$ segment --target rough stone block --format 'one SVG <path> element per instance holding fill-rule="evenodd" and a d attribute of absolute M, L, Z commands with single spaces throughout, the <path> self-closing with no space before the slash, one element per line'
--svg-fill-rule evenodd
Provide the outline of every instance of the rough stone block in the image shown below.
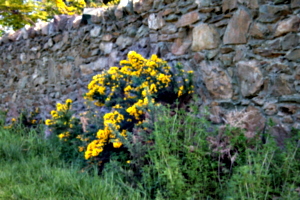
<path fill-rule="evenodd" d="M 235 12 L 226 29 L 223 40 L 224 44 L 242 44 L 247 43 L 247 36 L 249 27 L 252 21 L 251 16 L 247 8 L 241 8 Z"/>

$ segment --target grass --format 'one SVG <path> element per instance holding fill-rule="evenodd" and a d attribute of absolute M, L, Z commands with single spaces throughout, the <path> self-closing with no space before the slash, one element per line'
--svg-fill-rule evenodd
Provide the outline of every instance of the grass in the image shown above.
<path fill-rule="evenodd" d="M 8 130 L 0 127 L 0 199 L 6 200 L 13 199 L 22 199 L 26 200 L 41 199 L 49 200 L 66 199 L 86 199 L 90 200 L 97 199 L 140 199 L 138 194 L 136 198 L 134 192 L 128 196 L 124 195 L 121 188 L 115 185 L 113 174 L 109 175 L 102 179 L 97 174 L 97 168 L 92 174 L 82 172 L 78 166 L 71 164 L 67 164 L 59 158 L 58 146 L 50 140 L 45 140 L 43 135 L 42 130 L 38 130 L 22 131 L 21 126 L 12 130 Z"/>
<path fill-rule="evenodd" d="M 45 139 L 43 128 L 31 129 L 18 125 L 10 129 L 5 129 L 0 121 L 0 198 L 6 200 L 14 199 L 44 199 L 48 200 L 67 199 L 107 200 L 120 199 L 136 200 L 147 199 L 188 199 L 192 200 L 201 199 L 222 199 L 226 200 L 237 199 L 284 199 L 295 200 L 300 199 L 300 131 L 295 129 L 293 137 L 288 140 L 283 148 L 279 148 L 272 136 L 266 133 L 266 143 L 258 139 L 250 141 L 241 129 L 229 126 L 217 129 L 198 112 L 196 108 L 191 108 L 192 112 L 188 112 L 159 107 L 145 126 L 151 129 L 151 132 L 143 131 L 143 127 L 137 132 L 128 137 L 128 147 L 132 157 L 131 164 L 120 163 L 118 157 L 112 157 L 110 162 L 105 167 L 103 173 L 99 177 L 97 166 L 88 171 L 83 171 L 78 158 L 66 162 L 61 156 L 62 145 L 56 137 Z M 135 138 L 142 140 L 137 142 L 131 142 Z M 145 141 L 150 142 L 146 146 Z"/>

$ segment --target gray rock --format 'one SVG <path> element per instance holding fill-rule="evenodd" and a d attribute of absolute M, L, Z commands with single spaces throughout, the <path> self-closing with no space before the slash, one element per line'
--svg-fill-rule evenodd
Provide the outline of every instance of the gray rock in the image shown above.
<path fill-rule="evenodd" d="M 258 66 L 259 66 L 258 62 L 254 60 L 250 60 L 252 61 L 241 61 L 236 64 L 237 68 L 237 73 L 240 84 L 240 88 L 241 94 L 245 97 L 253 96 L 257 94 L 261 89 L 262 86 L 264 82 L 262 73 Z"/>
<path fill-rule="evenodd" d="M 300 96 L 299 94 L 296 94 L 292 95 L 287 95 L 279 96 L 278 101 L 281 102 L 288 102 L 286 103 L 291 102 L 296 103 L 300 103 Z"/>
<path fill-rule="evenodd" d="M 289 34 L 288 34 L 283 38 L 281 43 L 283 51 L 284 50 L 289 50 L 293 48 L 294 47 L 298 46 L 299 42 L 299 36 L 297 34 L 291 33 Z"/>
<path fill-rule="evenodd" d="M 278 112 L 277 107 L 277 105 L 276 104 L 271 102 L 268 102 L 264 104 L 263 109 L 266 115 L 270 115 L 268 116 L 274 115 Z"/>
<path fill-rule="evenodd" d="M 200 51 L 206 49 L 212 49 L 217 48 L 220 43 L 220 37 L 218 33 L 214 27 L 213 26 L 206 24 L 202 23 L 193 28 L 193 37 L 192 50 L 195 51 Z"/>
<path fill-rule="evenodd" d="M 177 27 L 173 24 L 168 24 L 162 28 L 161 31 L 162 34 L 171 34 L 176 33 L 177 29 Z"/>
<path fill-rule="evenodd" d="M 291 8 L 295 9 L 293 8 L 299 8 L 300 6 L 300 1 L 298 0 L 291 0 Z"/>
<path fill-rule="evenodd" d="M 207 7 L 211 4 L 211 0 L 195 0 L 195 2 L 198 6 L 199 8 L 203 7 Z"/>
<path fill-rule="evenodd" d="M 107 57 L 100 57 L 98 60 L 93 63 L 92 68 L 95 72 L 100 71 L 104 71 L 102 70 L 108 69 L 109 66 L 108 63 L 109 65 L 108 61 L 109 61 Z"/>
<path fill-rule="evenodd" d="M 147 26 L 143 25 L 140 27 L 139 28 L 136 35 L 137 38 L 141 38 L 145 37 L 149 35 L 149 28 Z"/>
<path fill-rule="evenodd" d="M 122 50 L 129 46 L 131 46 L 133 42 L 133 39 L 130 37 L 126 37 L 122 35 L 119 37 L 118 36 L 116 43 L 120 48 Z"/>
<path fill-rule="evenodd" d="M 117 19 L 121 19 L 123 17 L 124 11 L 128 13 L 133 13 L 133 2 L 130 0 L 121 0 L 116 9 L 114 12 L 114 13 L 117 18 Z"/>
<path fill-rule="evenodd" d="M 110 54 L 113 48 L 113 43 L 111 42 L 101 42 L 99 47 L 101 51 L 103 51 L 105 55 Z"/>
<path fill-rule="evenodd" d="M 177 14 L 170 14 L 172 15 L 168 15 L 165 19 L 166 22 L 174 22 L 178 21 L 179 17 Z"/>
<path fill-rule="evenodd" d="M 298 49 L 294 49 L 289 52 L 286 56 L 287 59 L 290 60 L 300 62 L 300 48 L 296 48 Z"/>
<path fill-rule="evenodd" d="M 165 24 L 165 22 L 161 15 L 157 14 L 159 15 L 156 15 L 153 13 L 149 15 L 148 19 L 148 23 L 149 29 L 153 29 L 156 30 L 162 28 Z"/>
<path fill-rule="evenodd" d="M 81 74 L 84 75 L 88 75 L 93 73 L 93 71 L 94 63 L 89 63 L 91 64 L 83 64 L 79 66 L 80 70 L 81 70 Z"/>
<path fill-rule="evenodd" d="M 287 5 L 276 6 L 272 5 L 263 5 L 259 7 L 259 16 L 258 21 L 262 22 L 267 23 L 275 22 L 281 18 L 281 17 L 290 13 L 289 8 Z"/>
<path fill-rule="evenodd" d="M 98 37 L 100 35 L 101 31 L 101 27 L 99 26 L 95 26 L 90 32 L 91 37 Z"/>
<path fill-rule="evenodd" d="M 54 17 L 54 21 L 55 31 L 64 31 L 70 17 L 71 16 L 65 15 L 55 15 Z"/>
<path fill-rule="evenodd" d="M 134 0 L 132 1 L 133 3 L 133 10 L 138 13 L 141 13 L 145 11 L 149 11 L 152 7 L 153 5 L 153 1 L 155 0 Z"/>
<path fill-rule="evenodd" d="M 252 1 L 244 0 L 237 0 L 240 2 L 238 3 L 246 4 L 248 8 L 254 9 L 258 9 L 259 8 L 259 4 L 260 4 L 259 0 L 250 0 Z"/>

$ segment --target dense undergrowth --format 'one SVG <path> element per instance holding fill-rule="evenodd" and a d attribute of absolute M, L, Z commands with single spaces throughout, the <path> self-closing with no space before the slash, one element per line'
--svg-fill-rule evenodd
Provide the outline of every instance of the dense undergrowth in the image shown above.
<path fill-rule="evenodd" d="M 46 120 L 47 130 L 52 132 L 51 137 L 45 138 L 45 127 L 38 125 L 34 117 L 38 113 L 32 113 L 26 118 L 22 115 L 8 126 L 1 122 L 0 132 L 1 136 L 0 155 L 1 163 L 0 180 L 0 199 L 198 199 L 299 199 L 300 189 L 300 130 L 293 130 L 293 136 L 285 141 L 284 147 L 278 147 L 273 137 L 266 133 L 262 136 L 260 132 L 249 137 L 242 128 L 226 125 L 217 127 L 206 119 L 206 113 L 201 113 L 197 105 L 197 99 L 193 98 L 192 72 L 186 72 L 179 63 L 172 69 L 167 63 L 156 56 L 146 59 L 134 52 L 130 52 L 127 60 L 120 62 L 121 68 L 114 67 L 94 77 L 88 87 L 87 100 L 87 111 L 79 114 L 72 110 L 72 100 L 68 99 L 63 103 L 58 103 L 55 110 L 51 112 L 51 119 Z"/>

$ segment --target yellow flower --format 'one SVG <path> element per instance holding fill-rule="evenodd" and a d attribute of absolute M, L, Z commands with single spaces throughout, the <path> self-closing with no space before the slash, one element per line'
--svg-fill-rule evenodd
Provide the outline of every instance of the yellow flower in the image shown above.
<path fill-rule="evenodd" d="M 150 90 L 152 93 L 156 93 L 157 91 L 156 85 L 155 84 L 151 84 L 150 89 Z"/>
<path fill-rule="evenodd" d="M 84 147 L 83 146 L 79 146 L 78 148 L 79 152 L 83 152 L 84 151 Z"/>
<path fill-rule="evenodd" d="M 105 105 L 104 104 L 99 102 L 96 102 L 93 104 L 100 107 Z"/>
<path fill-rule="evenodd" d="M 132 162 L 129 160 L 127 160 L 126 163 L 129 164 Z"/>
<path fill-rule="evenodd" d="M 49 126 L 53 124 L 54 124 L 52 120 L 48 119 L 46 119 L 45 123 L 48 127 Z"/>
<path fill-rule="evenodd" d="M 71 104 L 72 102 L 72 100 L 71 99 L 67 99 L 66 102 L 66 104 Z"/>
<path fill-rule="evenodd" d="M 184 86 L 180 86 L 179 89 L 178 93 L 178 97 L 180 97 L 183 93 Z"/>
<path fill-rule="evenodd" d="M 12 122 L 16 122 L 17 120 L 14 118 L 11 119 Z"/>
<path fill-rule="evenodd" d="M 120 142 L 113 142 L 113 147 L 116 148 L 120 148 L 122 145 L 122 143 Z"/>
<path fill-rule="evenodd" d="M 116 104 L 116 105 L 112 107 L 118 109 L 120 109 L 124 107 L 120 106 L 120 104 Z"/>

